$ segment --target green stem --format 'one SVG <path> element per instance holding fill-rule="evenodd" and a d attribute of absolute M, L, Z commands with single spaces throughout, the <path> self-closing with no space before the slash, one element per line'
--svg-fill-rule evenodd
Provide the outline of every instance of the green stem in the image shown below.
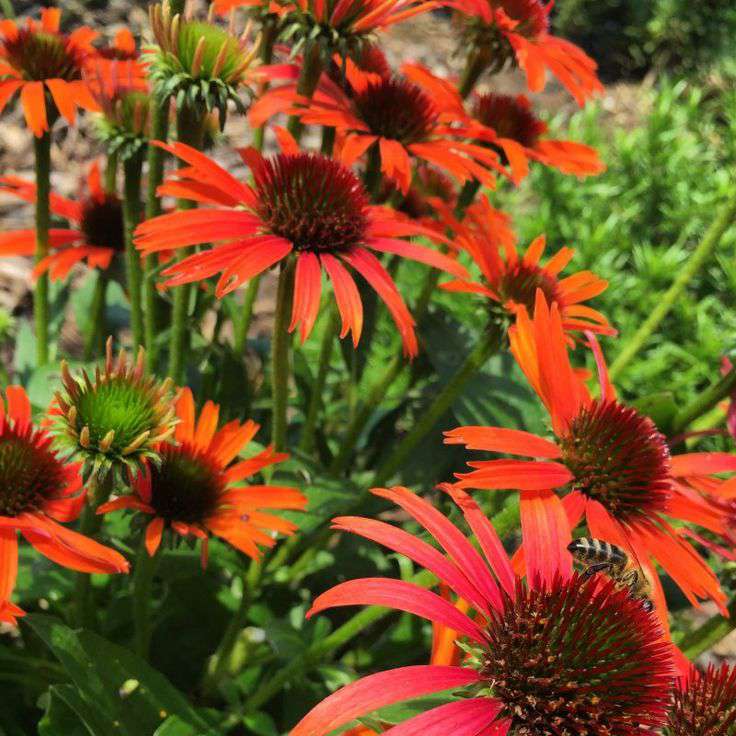
<path fill-rule="evenodd" d="M 253 601 L 254 596 L 260 585 L 263 571 L 263 565 L 261 561 L 253 559 L 246 573 L 243 577 L 243 588 L 240 602 L 225 631 L 220 643 L 210 661 L 208 666 L 203 685 L 204 693 L 210 695 L 215 692 L 217 686 L 227 674 L 230 668 L 232 656 L 241 633 L 246 624 L 248 612 Z"/>
<path fill-rule="evenodd" d="M 86 537 L 94 537 L 102 527 L 103 517 L 96 514 L 97 507 L 108 499 L 112 488 L 112 477 L 109 473 L 104 479 L 100 480 L 93 476 L 88 483 L 87 490 L 87 500 L 81 512 L 78 532 Z M 96 607 L 90 603 L 91 587 L 91 579 L 89 573 L 80 572 L 76 574 L 74 600 L 73 620 L 76 625 L 83 628 L 94 628 L 96 620 Z"/>
<path fill-rule="evenodd" d="M 107 331 L 105 323 L 106 301 L 106 294 L 109 281 L 106 273 L 101 270 L 96 270 L 95 277 L 96 279 L 92 302 L 90 308 L 90 322 L 85 341 L 84 350 L 84 361 L 91 361 L 97 354 L 101 354 L 104 349 L 104 341 Z"/>
<path fill-rule="evenodd" d="M 51 163 L 50 156 L 51 142 L 50 131 L 46 131 L 41 137 L 34 137 L 36 192 L 35 217 L 36 221 L 36 236 L 35 263 L 39 262 L 49 254 L 50 201 L 50 179 Z M 49 357 L 49 277 L 47 272 L 38 277 L 34 291 L 34 312 L 37 352 L 36 357 L 37 366 L 46 365 Z"/>
<path fill-rule="evenodd" d="M 372 387 L 359 409 L 355 413 L 347 428 L 341 443 L 340 450 L 333 460 L 330 470 L 332 475 L 340 475 L 345 471 L 351 459 L 353 450 L 363 430 L 370 415 L 385 397 L 389 388 L 407 365 L 401 354 L 395 356 L 380 379 Z"/>
<path fill-rule="evenodd" d="M 315 429 L 320 410 L 322 406 L 324 390 L 332 356 L 339 318 L 337 311 L 334 307 L 330 311 L 329 319 L 325 327 L 320 347 L 318 369 L 311 390 L 310 399 L 300 437 L 299 449 L 305 453 L 311 453 L 314 448 Z"/>
<path fill-rule="evenodd" d="M 109 194 L 116 194 L 117 190 L 117 175 L 119 159 L 118 153 L 116 151 L 109 154 L 108 153 L 105 171 L 104 182 L 105 191 Z"/>
<path fill-rule="evenodd" d="M 125 234 L 126 271 L 128 291 L 131 308 L 131 325 L 133 346 L 135 350 L 143 344 L 142 274 L 140 257 L 133 240 L 135 227 L 140 223 L 141 211 L 141 183 L 143 159 L 141 155 L 137 154 L 124 161 L 124 188 L 123 211 Z"/>
<path fill-rule="evenodd" d="M 185 284 L 173 288 L 172 322 L 168 374 L 177 385 L 183 382 L 185 371 L 185 355 L 188 335 L 187 324 L 188 311 L 191 291 L 191 284 Z M 191 110 L 186 104 L 178 111 L 177 126 L 177 136 L 179 141 L 198 149 L 202 147 L 204 129 L 203 120 L 198 112 Z M 179 210 L 195 208 L 196 203 L 190 200 L 179 200 L 178 205 Z M 180 261 L 184 256 L 178 255 Z"/>
<path fill-rule="evenodd" d="M 234 327 L 234 350 L 237 354 L 241 354 L 245 351 L 248 333 L 251 325 L 254 307 L 258 294 L 261 278 L 261 274 L 251 279 L 248 283 L 244 294 L 241 317 L 236 323 Z"/>
<path fill-rule="evenodd" d="M 326 660 L 330 655 L 361 633 L 369 626 L 396 612 L 395 609 L 375 606 L 370 606 L 360 611 L 329 635 L 317 641 L 279 670 L 269 679 L 265 679 L 245 704 L 244 709 L 246 714 L 259 710 L 289 682 L 294 682 L 311 668 Z M 492 522 L 498 533 L 502 538 L 518 524 L 518 512 L 514 514 L 514 501 L 510 499 L 499 515 L 493 517 Z M 428 570 L 421 570 L 411 578 L 410 582 L 425 588 L 432 587 L 437 581 Z M 518 494 L 514 494 L 516 501 L 518 509 Z"/>
<path fill-rule="evenodd" d="M 261 30 L 259 53 L 262 64 L 267 65 L 272 64 L 274 45 L 278 34 L 279 22 L 275 17 L 268 17 L 262 25 Z M 263 150 L 266 126 L 265 124 L 254 130 L 252 146 L 259 151 Z M 270 85 L 266 82 L 260 86 L 259 97 L 261 97 L 268 89 Z"/>
<path fill-rule="evenodd" d="M 475 48 L 469 53 L 459 86 L 459 92 L 463 98 L 467 98 L 474 88 L 483 72 L 489 67 L 488 53 L 484 50 Z"/>
<path fill-rule="evenodd" d="M 154 372 L 157 362 L 157 323 L 158 299 L 154 273 L 157 263 L 156 255 L 149 255 L 144 262 L 144 273 L 143 288 L 145 309 L 144 310 L 144 342 L 146 350 L 146 365 L 149 372 Z M 160 199 L 157 194 L 157 190 L 163 179 L 165 155 L 164 149 L 149 143 L 147 155 L 147 185 L 145 215 L 147 220 L 160 215 L 162 211 Z M 168 133 L 169 99 L 162 102 L 157 100 L 152 107 L 151 140 L 165 141 Z"/>
<path fill-rule="evenodd" d="M 319 43 L 307 43 L 304 49 L 302 66 L 297 84 L 297 93 L 310 101 L 319 82 L 324 66 Z M 294 115 L 289 120 L 287 128 L 298 142 L 303 132 L 304 128 L 298 116 Z"/>
<path fill-rule="evenodd" d="M 134 630 L 134 649 L 137 655 L 144 659 L 148 658 L 152 630 L 151 609 L 152 588 L 159 557 L 159 550 L 152 556 L 148 553 L 145 543 L 145 535 L 143 535 L 141 541 L 133 574 L 133 608 Z"/>
<path fill-rule="evenodd" d="M 736 617 L 736 599 L 728 606 L 729 618 L 725 618 L 719 615 L 714 616 L 697 629 L 684 637 L 678 644 L 682 652 L 692 661 L 719 642 L 734 630 L 734 617 Z"/>
<path fill-rule="evenodd" d="M 655 307 L 613 362 L 609 372 L 612 379 L 616 378 L 639 352 L 644 346 L 684 291 L 691 280 L 710 258 L 727 230 L 732 226 L 736 215 L 736 193 L 721 209 L 716 218 L 690 256 L 688 262 L 681 270 L 669 289 L 658 299 Z"/>
<path fill-rule="evenodd" d="M 295 266 L 293 260 L 289 259 L 281 268 L 278 284 L 276 310 L 273 329 L 271 365 L 272 371 L 272 443 L 277 451 L 286 449 L 288 395 L 290 371 L 290 348 L 291 336 L 288 330 L 292 302 Z"/>
<path fill-rule="evenodd" d="M 705 390 L 692 402 L 677 412 L 673 421 L 671 430 L 672 434 L 677 434 L 685 430 L 692 422 L 705 414 L 725 398 L 731 394 L 736 386 L 736 369 L 731 369 L 725 376 Z"/>
<path fill-rule="evenodd" d="M 490 322 L 482 337 L 452 378 L 446 383 L 424 413 L 413 426 L 411 430 L 396 446 L 393 451 L 377 470 L 374 485 L 381 486 L 394 475 L 421 440 L 430 432 L 437 422 L 452 405 L 467 383 L 500 347 L 503 333 L 499 327 Z"/>

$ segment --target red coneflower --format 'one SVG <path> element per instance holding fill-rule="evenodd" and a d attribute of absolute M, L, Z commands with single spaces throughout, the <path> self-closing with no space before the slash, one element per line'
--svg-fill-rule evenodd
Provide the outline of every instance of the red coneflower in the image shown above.
<path fill-rule="evenodd" d="M 348 166 L 368 152 L 380 158 L 380 171 L 403 192 L 408 191 L 412 176 L 412 158 L 432 164 L 462 182 L 474 179 L 491 188 L 495 188 L 495 179 L 488 169 L 503 171 L 496 154 L 487 147 L 468 142 L 472 131 L 459 122 L 451 125 L 443 121 L 443 109 L 420 87 L 402 76 L 382 77 L 372 73 L 365 73 L 353 66 L 346 68 L 346 77 L 353 91 L 349 95 L 336 84 L 323 82 L 310 101 L 294 93 L 291 113 L 299 116 L 302 123 L 335 127 L 339 139 L 338 156 Z M 281 100 L 285 94 L 280 88 L 277 92 Z"/>
<path fill-rule="evenodd" d="M 667 723 L 664 733 L 668 736 L 736 736 L 736 668 L 724 664 L 718 668 L 712 665 L 704 672 L 699 671 L 692 667 L 688 675 L 680 680 L 674 692 L 674 701 L 670 709 Z"/>
<path fill-rule="evenodd" d="M 599 348 L 591 333 L 591 342 L 600 375 L 600 398 L 593 399 L 579 374 L 571 367 L 560 308 L 555 302 L 549 307 L 542 291 L 538 290 L 532 319 L 524 307 L 518 310 L 516 325 L 510 329 L 511 350 L 523 372 L 549 411 L 556 442 L 523 431 L 481 426 L 461 427 L 446 433 L 447 444 L 464 444 L 467 448 L 537 458 L 533 460 L 501 459 L 468 463 L 474 471 L 458 475 L 460 488 L 520 490 L 522 530 L 527 571 L 549 579 L 553 572 L 548 561 L 562 554 L 571 537 L 570 531 L 585 518 L 591 536 L 608 541 L 630 552 L 654 583 L 654 602 L 666 622 L 666 604 L 655 566 L 656 560 L 695 606 L 700 598 L 712 598 L 723 610 L 725 597 L 713 572 L 693 548 L 668 522 L 666 516 L 680 519 L 687 510 L 677 486 L 678 476 L 709 478 L 712 474 L 736 470 L 736 456 L 721 453 L 689 454 L 671 457 L 667 442 L 650 418 L 618 401 Z"/>
<path fill-rule="evenodd" d="M 258 431 L 259 425 L 251 421 L 241 424 L 235 420 L 218 429 L 219 406 L 208 400 L 196 420 L 192 392 L 186 387 L 176 401 L 177 424 L 173 441 L 158 444 L 159 461 L 148 465 L 144 471 L 135 476 L 132 495 L 118 497 L 99 507 L 98 514 L 120 509 L 133 509 L 153 516 L 146 529 L 146 545 L 150 555 L 154 555 L 167 528 L 182 536 L 192 536 L 202 540 L 202 562 L 206 566 L 208 534 L 215 534 L 255 560 L 260 556 L 259 546 L 272 547 L 276 542 L 275 533 L 292 534 L 297 526 L 263 509 L 304 510 L 307 500 L 296 488 L 262 485 L 241 485 L 242 481 L 263 469 L 288 457 L 269 448 L 246 460 L 233 462 Z"/>
<path fill-rule="evenodd" d="M 21 386 L 9 386 L 0 400 L 0 620 L 11 622 L 23 612 L 9 601 L 17 573 L 18 531 L 38 551 L 55 563 L 81 572 L 110 574 L 128 571 L 128 562 L 118 553 L 58 523 L 74 521 L 79 515 L 85 499 L 80 472 L 81 464 L 66 462 L 52 449 L 52 435 L 32 423 L 30 400 Z"/>
<path fill-rule="evenodd" d="M 357 517 L 336 518 L 333 528 L 358 534 L 407 557 L 428 570 L 471 607 L 467 615 L 449 601 L 410 582 L 380 578 L 358 579 L 339 584 L 316 599 L 307 616 L 340 605 L 378 605 L 396 608 L 454 629 L 468 654 L 461 666 L 410 666 L 374 674 L 350 684 L 326 698 L 297 724 L 290 736 L 322 736 L 353 719 L 393 703 L 451 689 L 463 696 L 405 721 L 386 732 L 396 736 L 413 734 L 467 736 L 482 734 L 525 736 L 559 736 L 563 734 L 594 734 L 602 736 L 630 736 L 641 733 L 641 727 L 660 728 L 665 721 L 672 675 L 672 651 L 655 616 L 611 583 L 561 572 L 547 585 L 517 579 L 496 531 L 476 504 L 462 490 L 449 490 L 476 538 L 481 552 L 440 512 L 405 488 L 373 489 L 373 493 L 396 503 L 435 540 L 439 548 L 385 522 Z"/>
<path fill-rule="evenodd" d="M 543 4 L 542 0 L 448 0 L 447 5 L 455 9 L 465 21 L 463 42 L 478 59 L 480 73 L 487 68 L 498 70 L 510 61 L 515 61 L 525 73 L 529 90 L 537 93 L 544 88 L 546 71 L 551 72 L 582 106 L 589 97 L 601 92 L 603 88 L 596 75 L 597 63 L 577 46 L 566 40 L 556 37 L 549 32 L 549 17 L 553 3 Z"/>
<path fill-rule="evenodd" d="M 43 8 L 40 22 L 28 18 L 24 25 L 8 19 L 0 20 L 0 89 L 0 112 L 15 93 L 19 91 L 26 122 L 36 137 L 40 137 L 52 125 L 58 111 L 69 123 L 74 123 L 77 106 L 95 110 L 95 105 L 82 78 L 85 62 L 96 53 L 91 43 L 97 33 L 86 27 L 80 27 L 67 36 L 59 31 L 60 8 Z M 54 109 L 47 109 L 46 89 L 50 94 Z"/>
<path fill-rule="evenodd" d="M 85 65 L 84 76 L 97 103 L 113 98 L 121 86 L 131 90 L 148 91 L 148 86 L 146 79 L 146 64 L 142 62 L 133 34 L 127 29 L 122 29 L 116 34 L 112 44 L 97 48 L 94 56 L 89 57 Z"/>
<path fill-rule="evenodd" d="M 165 270 L 168 286 L 199 281 L 221 273 L 215 294 L 220 298 L 256 275 L 294 254 L 296 265 L 291 331 L 299 324 L 302 341 L 310 334 L 320 307 L 322 268 L 332 281 L 342 321 L 342 338 L 351 330 L 354 344 L 359 341 L 363 320 L 362 304 L 354 281 L 344 264 L 358 272 L 385 302 L 401 334 L 406 352 L 411 356 L 418 352 L 413 320 L 393 280 L 371 250 L 398 255 L 434 266 L 463 278 L 468 274 L 462 266 L 432 249 L 398 239 L 403 236 L 424 235 L 439 241 L 439 234 L 420 225 L 399 220 L 391 210 L 369 205 L 365 190 L 355 175 L 339 162 L 320 155 L 295 151 L 266 159 L 251 148 L 239 152 L 253 173 L 254 183 L 252 187 L 233 177 L 208 157 L 183 144 L 163 147 L 190 165 L 178 172 L 178 181 L 172 180 L 160 187 L 160 193 L 195 200 L 218 208 L 183 211 L 155 218 L 138 226 L 135 243 L 144 253 L 214 242 L 215 247 L 187 258 Z"/>
<path fill-rule="evenodd" d="M 574 249 L 562 247 L 544 266 L 540 263 L 546 244 L 545 236 L 536 237 L 521 258 L 517 251 L 514 238 L 503 237 L 504 215 L 493 208 L 484 196 L 468 209 L 465 220 L 458 224 L 456 245 L 470 254 L 481 271 L 483 283 L 455 280 L 441 285 L 445 290 L 479 294 L 492 300 L 491 309 L 502 319 L 514 318 L 521 308 L 533 315 L 537 290 L 541 290 L 547 302 L 557 304 L 562 318 L 562 324 L 565 331 L 587 330 L 602 334 L 616 334 L 603 314 L 582 303 L 602 293 L 609 283 L 589 271 L 581 271 L 561 279 L 560 273 L 574 256 Z"/>
<path fill-rule="evenodd" d="M 124 234 L 122 205 L 118 197 L 105 191 L 102 186 L 99 166 L 96 161 L 90 167 L 85 183 L 86 189 L 76 201 L 57 194 L 51 194 L 50 207 L 52 213 L 67 220 L 76 227 L 72 229 L 50 228 L 49 241 L 53 252 L 37 263 L 34 269 L 35 277 L 48 271 L 52 280 L 65 279 L 74 265 L 84 260 L 93 268 L 108 269 L 114 254 L 124 252 Z M 6 232 L 0 235 L 0 255 L 30 256 L 34 254 L 36 239 L 35 229 Z M 5 192 L 31 203 L 36 202 L 36 186 L 32 182 L 16 177 L 0 177 L 0 193 Z"/>

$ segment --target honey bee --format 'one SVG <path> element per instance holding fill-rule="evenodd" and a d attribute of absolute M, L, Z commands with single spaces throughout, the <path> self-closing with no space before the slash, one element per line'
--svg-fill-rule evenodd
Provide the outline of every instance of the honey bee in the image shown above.
<path fill-rule="evenodd" d="M 641 601 L 645 611 L 650 612 L 655 608 L 651 598 L 651 583 L 638 561 L 629 556 L 624 550 L 619 547 L 602 540 L 582 537 L 574 540 L 568 545 L 568 549 L 576 561 L 586 567 L 582 575 L 586 578 L 600 572 L 613 581 L 619 590 L 628 590 L 632 598 Z"/>

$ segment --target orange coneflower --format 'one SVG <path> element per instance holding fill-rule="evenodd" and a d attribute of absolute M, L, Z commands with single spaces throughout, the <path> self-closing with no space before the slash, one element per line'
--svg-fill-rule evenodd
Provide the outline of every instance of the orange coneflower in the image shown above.
<path fill-rule="evenodd" d="M 348 166 L 367 153 L 380 158 L 380 171 L 403 192 L 409 191 L 412 175 L 412 158 L 435 165 L 461 182 L 476 179 L 489 188 L 495 187 L 495 179 L 488 169 L 504 172 L 497 155 L 489 148 L 467 141 L 472 132 L 460 122 L 449 124 L 443 120 L 444 109 L 418 85 L 400 75 L 385 77 L 372 73 L 365 73 L 353 65 L 346 67 L 346 78 L 352 89 L 350 95 L 333 82 L 324 78 L 310 101 L 295 93 L 291 113 L 299 116 L 302 123 L 335 127 L 338 138 L 338 157 Z M 280 89 L 275 91 L 282 100 L 285 93 Z"/>
<path fill-rule="evenodd" d="M 99 165 L 95 161 L 90 167 L 85 183 L 85 190 L 76 201 L 57 194 L 51 195 L 50 208 L 52 213 L 67 220 L 76 227 L 69 229 L 53 228 L 49 229 L 49 241 L 53 252 L 37 263 L 34 270 L 35 277 L 48 271 L 52 280 L 64 279 L 75 264 L 85 260 L 91 268 L 109 269 L 114 254 L 124 252 L 124 234 L 122 204 L 118 197 L 105 191 L 102 186 Z M 35 229 L 4 232 L 0 237 L 0 255 L 34 255 L 36 236 Z M 0 177 L 0 190 L 29 202 L 36 202 L 36 185 L 19 177 Z"/>
<path fill-rule="evenodd" d="M 584 51 L 570 42 L 549 33 L 549 16 L 553 3 L 544 4 L 541 0 L 447 0 L 447 5 L 455 9 L 465 23 L 463 43 L 476 60 L 478 74 L 487 69 L 498 70 L 513 59 L 525 73 L 529 90 L 537 93 L 545 87 L 546 70 L 550 71 L 581 105 L 592 95 L 602 92 L 603 88 L 596 75 L 597 65 Z"/>
<path fill-rule="evenodd" d="M 51 434 L 32 423 L 30 400 L 21 386 L 9 386 L 0 400 L 0 621 L 14 622 L 23 612 L 9 601 L 17 575 L 18 531 L 42 554 L 58 564 L 83 572 L 105 573 L 128 572 L 128 563 L 119 553 L 63 526 L 58 522 L 70 522 L 78 517 L 85 500 L 85 492 L 82 486 L 81 464 L 64 461 L 53 448 Z"/>
<path fill-rule="evenodd" d="M 289 457 L 269 448 L 248 459 L 234 462 L 245 446 L 253 439 L 259 428 L 256 423 L 232 421 L 218 430 L 219 407 L 211 401 L 206 402 L 197 420 L 191 390 L 184 388 L 175 403 L 178 420 L 173 441 L 161 442 L 157 448 L 159 459 L 134 477 L 132 495 L 118 497 L 99 507 L 98 514 L 120 509 L 133 509 L 152 516 L 145 533 L 147 550 L 151 556 L 157 552 L 165 528 L 185 537 L 192 536 L 202 540 L 202 562 L 206 566 L 208 537 L 210 533 L 222 538 L 254 560 L 260 556 L 260 547 L 272 547 L 276 544 L 275 532 L 291 535 L 297 525 L 263 510 L 303 510 L 307 500 L 297 488 L 240 483 L 265 468 Z"/>
<path fill-rule="evenodd" d="M 511 179 L 517 184 L 529 174 L 529 160 L 535 160 L 569 174 L 584 176 L 599 174 L 606 168 L 592 147 L 577 142 L 556 140 L 544 138 L 548 131 L 547 125 L 535 115 L 529 99 L 523 95 L 510 95 L 495 93 L 474 94 L 470 99 L 469 112 L 465 110 L 465 104 L 456 88 L 446 80 L 437 77 L 421 64 L 403 64 L 402 71 L 405 75 L 428 92 L 444 108 L 446 117 L 461 120 L 472 129 L 476 138 L 491 146 L 501 155 L 503 162 L 509 165 Z"/>
<path fill-rule="evenodd" d="M 323 268 L 332 281 L 342 322 L 342 337 L 352 331 L 354 345 L 359 341 L 363 322 L 362 304 L 356 284 L 345 263 L 359 273 L 385 302 L 401 334 L 406 354 L 415 355 L 418 347 L 410 313 L 390 275 L 371 251 L 389 253 L 426 263 L 463 278 L 468 275 L 463 266 L 432 249 L 399 239 L 405 236 L 424 235 L 439 241 L 442 237 L 426 227 L 399 219 L 391 210 L 369 205 L 365 190 L 353 172 L 334 159 L 295 150 L 266 159 L 252 149 L 241 149 L 242 157 L 254 175 L 253 187 L 241 182 L 203 154 L 183 144 L 164 147 L 190 165 L 178 172 L 179 180 L 169 181 L 160 188 L 161 194 L 182 197 L 218 207 L 184 211 L 158 217 L 141 224 L 136 231 L 136 244 L 144 253 L 215 242 L 214 247 L 188 257 L 164 271 L 169 286 L 200 281 L 221 272 L 215 293 L 219 298 L 294 253 L 296 264 L 291 330 L 299 326 L 303 341 L 309 335 L 319 312 Z"/>
<path fill-rule="evenodd" d="M 357 517 L 335 518 L 334 528 L 370 539 L 426 568 L 459 598 L 470 601 L 468 614 L 446 599 L 411 582 L 381 578 L 353 579 L 336 586 L 316 598 L 307 616 L 335 607 L 359 605 L 388 606 L 451 628 L 467 654 L 460 665 L 415 665 L 369 675 L 334 692 L 310 711 L 293 729 L 290 736 L 323 736 L 370 712 L 398 702 L 448 690 L 447 700 L 393 727 L 388 733 L 430 736 L 508 736 L 558 736 L 565 734 L 636 736 L 646 728 L 656 732 L 665 722 L 673 673 L 673 655 L 656 616 L 610 582 L 583 578 L 563 569 L 548 583 L 516 578 L 497 532 L 472 499 L 456 488 L 449 491 L 476 539 L 479 548 L 441 513 L 406 488 L 372 489 L 374 493 L 399 505 L 437 545 L 430 544 L 389 523 Z"/>
<path fill-rule="evenodd" d="M 601 334 L 616 334 L 604 315 L 583 303 L 600 294 L 607 288 L 608 282 L 589 271 L 581 271 L 564 278 L 559 275 L 573 257 L 574 249 L 563 247 L 544 264 L 540 262 L 547 242 L 543 235 L 536 238 L 521 257 L 517 250 L 512 230 L 504 229 L 505 215 L 492 207 L 485 196 L 468 209 L 465 220 L 457 225 L 458 236 L 455 242 L 459 248 L 469 253 L 479 268 L 483 277 L 483 282 L 456 280 L 440 285 L 449 291 L 480 294 L 491 300 L 493 313 L 503 320 L 509 316 L 513 318 L 522 309 L 533 315 L 537 289 L 541 290 L 549 303 L 556 303 L 561 314 L 563 327 L 566 332 L 587 330 Z M 504 233 L 510 233 L 512 238 L 504 237 Z"/>
<path fill-rule="evenodd" d="M 566 555 L 572 529 L 584 518 L 591 535 L 625 548 L 639 562 L 654 584 L 654 601 L 666 625 L 666 602 L 655 568 L 657 561 L 695 606 L 699 599 L 712 599 L 725 612 L 725 596 L 714 573 L 694 549 L 672 526 L 666 517 L 680 518 L 681 496 L 676 483 L 681 475 L 706 479 L 716 472 L 736 471 L 736 456 L 722 453 L 688 454 L 672 457 L 666 440 L 650 418 L 619 401 L 608 379 L 605 362 L 593 335 L 589 334 L 600 376 L 600 398 L 592 398 L 579 373 L 571 366 L 560 307 L 555 302 L 549 307 L 542 291 L 538 289 L 533 318 L 521 307 L 514 327 L 510 330 L 511 352 L 549 412 L 556 442 L 524 431 L 479 426 L 461 427 L 445 433 L 447 444 L 464 444 L 467 448 L 537 458 L 533 460 L 501 459 L 468 463 L 475 470 L 458 476 L 458 487 L 495 490 L 514 489 L 520 490 L 522 531 L 527 572 L 551 578 L 550 561 Z"/>
<path fill-rule="evenodd" d="M 19 91 L 26 121 L 35 136 L 39 137 L 50 128 L 58 111 L 70 124 L 74 122 L 78 106 L 94 110 L 95 104 L 82 77 L 84 65 L 96 52 L 91 43 L 97 33 L 86 27 L 80 27 L 67 36 L 59 31 L 60 8 L 43 8 L 40 22 L 28 18 L 24 25 L 8 19 L 0 20 L 0 112 L 15 93 Z M 46 90 L 50 93 L 53 109 L 47 109 Z"/>

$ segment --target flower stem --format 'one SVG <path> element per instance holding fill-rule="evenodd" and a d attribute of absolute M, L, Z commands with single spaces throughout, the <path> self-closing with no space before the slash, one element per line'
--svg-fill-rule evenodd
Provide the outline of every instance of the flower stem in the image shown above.
<path fill-rule="evenodd" d="M 645 345 L 684 291 L 691 280 L 708 260 L 716 249 L 726 231 L 733 225 L 736 214 L 736 192 L 728 199 L 709 228 L 668 290 L 659 298 L 655 307 L 647 318 L 623 348 L 610 367 L 610 376 L 613 380 L 622 373 L 624 369 Z"/>
<path fill-rule="evenodd" d="M 330 472 L 335 475 L 340 475 L 345 471 L 352 456 L 353 451 L 370 415 L 385 396 L 389 388 L 407 365 L 406 361 L 401 354 L 397 354 L 388 366 L 382 377 L 373 385 L 363 402 L 352 418 L 342 439 L 340 449 L 330 467 Z"/>
<path fill-rule="evenodd" d="M 133 347 L 136 349 L 143 344 L 142 272 L 139 254 L 135 247 L 133 240 L 134 231 L 140 220 L 141 212 L 141 181 L 143 160 L 141 154 L 137 154 L 124 161 L 124 189 L 123 212 L 125 236 L 126 272 L 131 311 L 131 324 Z"/>
<path fill-rule="evenodd" d="M 117 190 L 117 175 L 119 159 L 117 151 L 108 154 L 107 159 L 104 178 L 104 185 L 105 191 L 109 194 L 116 194 Z"/>
<path fill-rule="evenodd" d="M 49 254 L 50 203 L 50 177 L 51 163 L 50 156 L 51 142 L 50 131 L 46 131 L 41 137 L 34 137 L 36 192 L 35 214 L 36 224 L 36 237 L 35 264 L 39 262 Z M 49 277 L 47 272 L 37 278 L 34 291 L 34 313 L 37 350 L 36 355 L 37 366 L 46 365 L 49 357 Z"/>
<path fill-rule="evenodd" d="M 467 383 L 500 347 L 503 334 L 501 328 L 490 322 L 483 336 L 454 375 L 443 387 L 425 412 L 414 424 L 411 430 L 398 444 L 393 451 L 377 470 L 374 485 L 381 486 L 394 475 L 413 450 L 451 406 Z"/>
<path fill-rule="evenodd" d="M 291 336 L 288 330 L 293 294 L 295 262 L 290 258 L 281 268 L 278 284 L 276 310 L 274 320 L 271 350 L 272 416 L 272 443 L 277 451 L 283 451 L 286 447 L 288 395 L 290 371 L 290 348 Z"/>
<path fill-rule="evenodd" d="M 736 387 L 736 369 L 731 369 L 728 373 L 701 393 L 694 401 L 684 407 L 675 414 L 671 429 L 672 434 L 677 434 L 682 432 L 695 420 L 707 413 L 722 400 L 731 394 Z"/>
<path fill-rule="evenodd" d="M 304 49 L 302 65 L 297 83 L 297 93 L 310 101 L 319 82 L 324 66 L 319 43 L 307 43 Z M 305 128 L 297 115 L 293 115 L 288 121 L 288 129 L 298 143 Z"/>
<path fill-rule="evenodd" d="M 279 670 L 269 679 L 265 679 L 248 700 L 244 707 L 245 715 L 258 710 L 282 689 L 286 683 L 294 681 L 301 675 L 327 658 L 362 632 L 369 626 L 385 618 L 396 610 L 391 608 L 371 606 L 354 615 L 329 635 L 317 641 Z M 491 520 L 501 539 L 518 524 L 518 512 L 513 512 L 514 505 L 519 502 L 517 494 L 509 498 L 503 510 Z M 410 582 L 425 588 L 433 587 L 437 579 L 427 570 L 421 570 L 411 578 Z"/>
<path fill-rule="evenodd" d="M 218 646 L 208 665 L 203 685 L 204 692 L 208 695 L 213 694 L 217 686 L 228 673 L 232 656 L 240 635 L 246 624 L 248 612 L 253 601 L 254 595 L 260 585 L 263 571 L 263 561 L 252 559 L 248 569 L 242 578 L 243 588 L 240 602 L 230 621 Z"/>
<path fill-rule="evenodd" d="M 173 289 L 172 322 L 168 374 L 177 385 L 183 382 L 185 370 L 184 358 L 187 341 L 187 320 L 191 289 L 191 284 L 184 284 Z M 192 110 L 186 105 L 179 110 L 177 120 L 177 135 L 179 142 L 184 143 L 201 150 L 203 137 L 203 120 L 200 113 Z M 179 210 L 195 208 L 196 204 L 190 200 L 179 200 L 178 205 Z M 184 257 L 179 255 L 179 261 Z"/>
<path fill-rule="evenodd" d="M 156 267 L 156 257 L 152 255 L 145 257 L 143 289 L 145 306 L 144 313 L 144 342 L 146 350 L 146 365 L 149 372 L 154 372 L 157 362 L 157 345 L 156 341 L 157 325 L 158 297 L 153 273 Z M 161 203 L 156 190 L 163 180 L 165 153 L 160 147 L 149 144 L 147 156 L 148 171 L 145 216 L 150 219 L 161 214 Z M 162 102 L 157 99 L 152 107 L 151 140 L 166 141 L 168 131 L 169 99 Z"/>
<path fill-rule="evenodd" d="M 376 202 L 379 195 L 382 181 L 381 168 L 381 161 L 378 143 L 374 143 L 368 150 L 368 156 L 364 176 L 364 185 L 372 200 Z"/>
<path fill-rule="evenodd" d="M 311 453 L 314 448 L 315 428 L 320 410 L 323 403 L 323 395 L 333 352 L 339 317 L 336 309 L 333 307 L 330 311 L 328 322 L 325 327 L 321 342 L 317 372 L 312 387 L 305 419 L 300 436 L 299 449 L 306 453 Z"/>
<path fill-rule="evenodd" d="M 234 351 L 238 354 L 242 354 L 246 347 L 248 334 L 252 320 L 254 306 L 257 298 L 261 279 L 260 274 L 249 281 L 244 294 L 241 318 L 237 322 L 234 328 Z"/>
<path fill-rule="evenodd" d="M 273 57 L 273 52 L 274 46 L 278 33 L 279 22 L 275 16 L 268 16 L 261 26 L 261 34 L 260 39 L 259 54 L 262 64 L 267 65 L 271 64 Z M 256 129 L 253 134 L 253 147 L 259 151 L 263 150 L 266 125 L 264 124 Z M 259 92 L 259 99 L 268 90 L 269 84 L 265 81 L 261 86 Z"/>
<path fill-rule="evenodd" d="M 490 64 L 487 51 L 484 49 L 473 48 L 469 54 L 466 63 L 459 85 L 459 93 L 465 99 L 470 95 L 483 72 L 488 69 Z"/>
<path fill-rule="evenodd" d="M 145 535 L 142 536 L 133 576 L 133 607 L 134 629 L 134 648 L 137 655 L 144 659 L 148 658 L 152 628 L 152 624 L 150 612 L 151 608 L 152 585 L 159 559 L 159 550 L 152 557 L 148 552 L 145 545 Z"/>
<path fill-rule="evenodd" d="M 94 291 L 90 311 L 90 321 L 84 345 L 84 361 L 91 361 L 97 354 L 101 354 L 104 350 L 104 341 L 107 331 L 105 323 L 106 297 L 108 282 L 107 274 L 101 270 L 96 270 Z"/>
<path fill-rule="evenodd" d="M 694 631 L 690 633 L 677 643 L 684 655 L 692 661 L 719 642 L 734 630 L 734 617 L 736 617 L 736 598 L 728 605 L 729 619 L 718 615 L 714 616 Z"/>

